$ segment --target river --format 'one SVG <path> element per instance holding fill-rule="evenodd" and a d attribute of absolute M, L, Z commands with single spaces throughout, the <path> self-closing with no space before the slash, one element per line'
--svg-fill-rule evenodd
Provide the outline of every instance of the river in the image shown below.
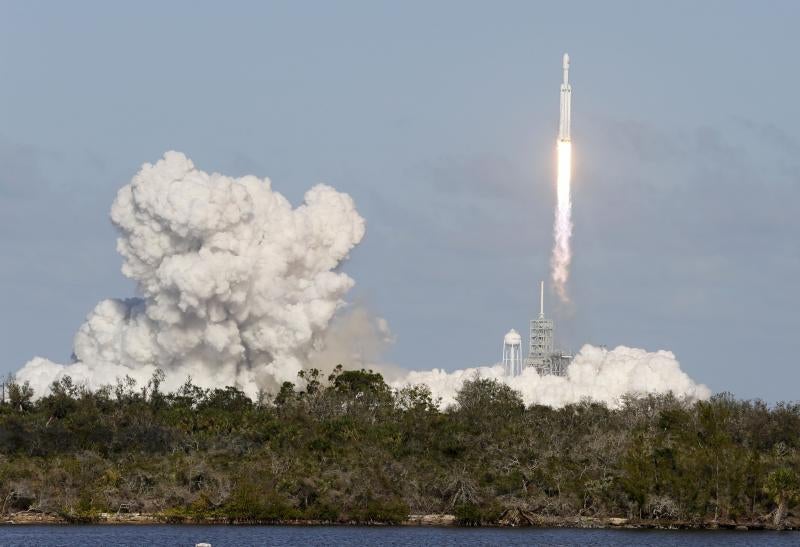
<path fill-rule="evenodd" d="M 536 529 L 427 527 L 227 526 L 171 525 L 10 525 L 0 527 L 0 546 L 101 546 L 105 547 L 162 545 L 191 547 L 201 542 L 210 543 L 213 547 L 238 546 L 340 545 L 345 546 L 417 546 L 440 545 L 449 546 L 520 545 L 565 546 L 577 545 L 596 546 L 685 546 L 724 545 L 728 547 L 767 545 L 779 547 L 800 544 L 800 532 L 734 531 L 702 531 L 575 529 Z"/>

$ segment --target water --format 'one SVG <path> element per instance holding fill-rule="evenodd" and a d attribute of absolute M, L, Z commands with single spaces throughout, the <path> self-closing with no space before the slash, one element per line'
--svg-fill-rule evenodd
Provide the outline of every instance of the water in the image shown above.
<path fill-rule="evenodd" d="M 234 546 L 344 545 L 361 547 L 370 545 L 391 546 L 425 546 L 432 545 L 455 546 L 535 545 L 548 546 L 686 546 L 723 545 L 727 547 L 800 545 L 800 532 L 620 530 L 456 528 L 408 527 L 323 527 L 163 525 L 96 525 L 74 526 L 44 525 L 0 526 L 0 546 L 101 546 L 105 547 L 162 545 L 191 547 L 200 542 L 209 542 L 213 547 Z"/>

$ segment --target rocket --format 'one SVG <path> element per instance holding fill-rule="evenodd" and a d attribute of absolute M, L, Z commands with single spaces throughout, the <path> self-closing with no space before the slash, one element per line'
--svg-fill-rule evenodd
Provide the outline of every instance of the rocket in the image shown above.
<path fill-rule="evenodd" d="M 560 90 L 560 104 L 559 141 L 566 142 L 570 142 L 571 106 L 571 86 L 568 79 L 569 67 L 569 56 L 566 52 L 563 56 L 563 81 Z"/>

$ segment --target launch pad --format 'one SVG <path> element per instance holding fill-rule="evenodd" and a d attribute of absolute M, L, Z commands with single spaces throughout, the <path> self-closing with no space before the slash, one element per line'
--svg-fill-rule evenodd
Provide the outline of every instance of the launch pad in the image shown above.
<path fill-rule="evenodd" d="M 566 376 L 568 365 L 572 362 L 573 356 L 570 352 L 555 347 L 554 321 L 545 317 L 544 310 L 544 282 L 540 283 L 540 311 L 538 317 L 530 321 L 530 337 L 528 355 L 524 362 L 524 367 L 533 367 L 539 375 Z M 522 373 L 523 367 L 521 356 L 521 338 L 513 328 L 504 338 L 503 355 L 502 361 L 506 370 L 506 374 L 510 376 L 516 376 Z"/>
<path fill-rule="evenodd" d="M 540 312 L 538 318 L 530 321 L 530 341 L 529 354 L 524 365 L 534 367 L 540 375 L 548 375 L 565 376 L 567 368 L 573 357 L 569 352 L 554 348 L 554 320 L 544 318 L 544 282 L 540 283 Z"/>

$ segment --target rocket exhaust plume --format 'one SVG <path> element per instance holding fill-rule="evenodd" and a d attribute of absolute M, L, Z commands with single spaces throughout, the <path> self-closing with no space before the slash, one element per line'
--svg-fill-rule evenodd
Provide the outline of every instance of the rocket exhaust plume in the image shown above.
<path fill-rule="evenodd" d="M 560 110 L 559 133 L 557 148 L 557 202 L 554 225 L 554 246 L 551 261 L 551 276 L 556 292 L 563 303 L 569 302 L 567 291 L 567 285 L 572 254 L 570 244 L 573 226 L 571 219 L 571 157 L 572 153 L 570 132 L 571 116 L 571 86 L 568 81 L 569 57 L 565 52 L 563 59 L 563 79 L 560 95 Z"/>
<path fill-rule="evenodd" d="M 557 149 L 558 158 L 557 163 L 557 202 L 554 225 L 554 246 L 551 260 L 552 278 L 556 292 L 563 303 L 568 301 L 567 284 L 571 259 L 571 251 L 570 240 L 573 228 L 571 217 L 571 141 L 559 141 Z"/>

